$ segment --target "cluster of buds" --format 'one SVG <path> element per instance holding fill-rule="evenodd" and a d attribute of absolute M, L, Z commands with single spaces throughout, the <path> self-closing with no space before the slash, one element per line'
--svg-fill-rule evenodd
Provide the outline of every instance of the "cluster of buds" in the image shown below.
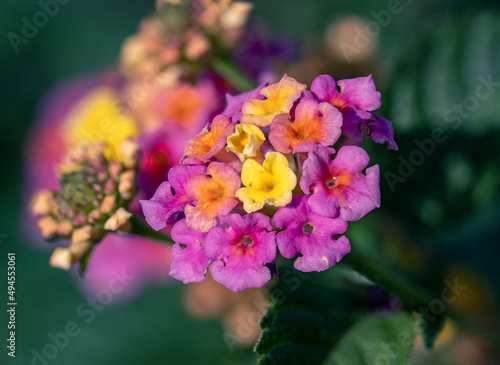
<path fill-rule="evenodd" d="M 141 24 L 139 33 L 128 38 L 123 45 L 121 61 L 122 71 L 129 76 L 141 76 L 148 71 L 160 72 L 170 67 L 176 71 L 180 68 L 171 66 L 189 67 L 199 61 L 206 61 L 218 53 L 222 54 L 235 44 L 241 35 L 252 7 L 251 3 L 229 0 L 158 0 L 155 14 L 144 20 Z"/>
<path fill-rule="evenodd" d="M 139 152 L 138 144 L 130 138 L 125 140 L 120 144 L 121 162 L 114 160 L 108 160 L 105 155 L 107 145 L 104 141 L 86 145 L 78 149 L 70 151 L 65 161 L 58 166 L 57 172 L 59 177 L 60 191 L 41 190 L 35 195 L 32 205 L 32 214 L 39 216 L 38 225 L 44 238 L 51 241 L 66 239 L 70 239 L 72 244 L 67 248 L 57 248 L 52 255 L 50 262 L 52 266 L 69 269 L 72 263 L 79 261 L 83 262 L 89 255 L 94 245 L 100 241 L 108 231 L 126 231 L 130 229 L 129 219 L 133 215 L 125 209 L 136 194 L 136 180 Z"/>
<path fill-rule="evenodd" d="M 348 221 L 357 221 L 380 204 L 379 171 L 378 164 L 368 168 L 369 156 L 359 145 L 367 135 L 376 143 L 386 143 L 389 149 L 397 149 L 391 122 L 373 113 L 382 103 L 371 76 L 338 81 L 327 75 L 317 76 L 310 88 L 285 75 L 278 83 L 271 85 L 264 84 L 252 91 L 234 96 L 227 95 L 227 108 L 187 143 L 182 163 L 169 170 L 168 181 L 161 184 L 152 198 L 140 201 L 146 220 L 154 230 L 160 230 L 168 224 L 174 224 L 171 232 L 174 242 L 170 275 L 186 283 L 205 281 L 208 267 L 214 279 L 233 291 L 262 286 L 271 279 L 270 265 L 279 251 L 284 258 L 296 258 L 294 266 L 301 271 L 323 271 L 336 264 L 350 251 L 350 241 L 342 235 L 347 229 Z"/>

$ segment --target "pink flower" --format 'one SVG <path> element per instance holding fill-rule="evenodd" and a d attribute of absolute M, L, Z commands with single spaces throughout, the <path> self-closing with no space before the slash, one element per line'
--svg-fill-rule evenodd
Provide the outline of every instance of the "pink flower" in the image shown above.
<path fill-rule="evenodd" d="M 184 211 L 185 206 L 190 200 L 185 190 L 185 185 L 193 175 L 206 173 L 206 167 L 202 165 L 177 165 L 168 172 L 168 181 L 163 182 L 158 188 L 152 198 L 148 200 L 139 200 L 146 220 L 151 227 L 157 231 L 165 227 L 166 225 L 175 223 L 179 214 Z"/>
<path fill-rule="evenodd" d="M 374 114 L 370 119 L 364 120 L 359 123 L 348 123 L 344 125 L 342 130 L 344 134 L 349 137 L 349 144 L 360 145 L 366 136 L 369 136 L 374 142 L 382 144 L 387 144 L 387 148 L 391 150 L 398 150 L 398 146 L 394 140 L 394 130 L 391 121 L 388 120 L 380 116 Z"/>
<path fill-rule="evenodd" d="M 141 129 L 149 132 L 167 127 L 173 137 L 183 135 L 182 139 L 187 139 L 197 133 L 221 108 L 221 102 L 218 98 L 216 89 L 212 80 L 205 80 L 194 85 L 182 82 L 172 85 L 164 86 L 156 74 L 152 74 L 136 83 L 127 84 L 124 94 L 125 100 L 136 118 Z M 146 93 L 140 97 L 135 94 L 139 91 Z"/>
<path fill-rule="evenodd" d="M 312 193 L 309 204 L 314 212 L 326 217 L 336 218 L 339 214 L 345 221 L 356 221 L 375 208 L 380 206 L 379 166 L 376 165 L 366 169 L 366 175 L 362 172 L 367 166 L 369 162 L 369 157 L 365 150 L 356 146 L 347 146 L 341 147 L 334 160 L 329 157 L 336 152 L 333 148 L 318 146 L 315 150 L 310 152 L 303 166 L 303 174 L 299 185 L 306 194 Z"/>
<path fill-rule="evenodd" d="M 276 249 L 275 232 L 272 232 L 272 224 L 270 218 L 260 213 L 251 213 L 244 216 L 232 214 L 219 218 L 222 226 L 213 227 L 208 233 L 204 243 L 204 248 L 208 257 L 216 261 L 211 264 L 210 271 L 215 280 L 233 291 L 238 291 L 250 288 L 261 287 L 271 279 L 271 271 L 264 265 L 273 261 L 276 256 Z"/>
<path fill-rule="evenodd" d="M 183 156 L 184 141 L 180 138 L 176 138 L 167 128 L 162 128 L 153 132 L 140 136 L 139 141 L 141 148 L 142 156 L 141 154 L 140 173 L 138 179 L 138 183 L 140 191 L 140 199 L 150 199 L 160 184 L 166 180 L 168 171 L 173 167 L 176 166 Z"/>
<path fill-rule="evenodd" d="M 294 263 L 295 268 L 305 272 L 326 270 L 334 265 L 342 259 L 344 255 L 350 252 L 350 245 L 349 241 L 345 236 L 335 239 L 334 235 L 344 233 L 347 228 L 347 222 L 341 218 L 332 218 L 324 217 L 312 211 L 308 203 L 309 196 L 299 195 L 295 195 L 289 205 L 285 207 L 281 207 L 274 216 L 274 222 L 277 227 L 285 230 L 278 233 L 276 237 L 278 246 L 283 257 L 288 258 L 294 258 L 299 253 L 302 255 Z"/>
<path fill-rule="evenodd" d="M 149 285 L 154 283 L 160 284 L 170 280 L 168 275 L 171 258 L 171 248 L 167 244 L 154 242 L 140 237 L 132 236 L 125 237 L 109 233 L 94 249 L 85 272 L 85 277 L 76 279 L 83 290 L 91 295 L 95 295 L 104 290 L 111 291 L 113 295 L 113 305 L 131 299 L 138 295 Z"/>
<path fill-rule="evenodd" d="M 320 101 L 328 102 L 339 109 L 344 115 L 344 122 L 355 122 L 371 118 L 372 114 L 370 112 L 381 107 L 381 94 L 377 92 L 371 75 L 354 79 L 340 80 L 337 83 L 330 75 L 320 75 L 311 83 L 311 90 Z M 340 91 L 337 90 L 337 84 L 340 88 Z"/>
<path fill-rule="evenodd" d="M 381 94 L 377 91 L 371 75 L 364 77 L 335 81 L 330 75 L 320 75 L 313 82 L 311 86 L 311 90 L 316 96 L 321 101 L 330 103 L 341 111 L 343 115 L 343 120 L 342 133 L 350 138 L 351 144 L 361 144 L 365 136 L 369 136 L 377 143 L 387 143 L 389 149 L 397 150 L 397 146 L 394 140 L 394 131 L 391 122 L 371 112 L 381 107 Z M 340 88 L 340 91 L 337 90 L 337 84 Z"/>
<path fill-rule="evenodd" d="M 172 239 L 176 242 L 172 248 L 172 261 L 170 275 L 176 279 L 180 280 L 184 283 L 202 282 L 206 280 L 206 271 L 211 261 L 207 257 L 202 246 L 206 234 L 187 228 L 186 219 L 182 219 L 173 226 L 171 233 Z"/>

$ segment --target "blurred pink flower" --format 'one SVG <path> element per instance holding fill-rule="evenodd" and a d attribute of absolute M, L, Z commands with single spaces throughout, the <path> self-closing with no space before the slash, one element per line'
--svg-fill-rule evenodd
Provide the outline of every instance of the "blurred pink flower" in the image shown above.
<path fill-rule="evenodd" d="M 69 148 L 65 132 L 68 116 L 83 99 L 97 88 L 108 87 L 119 92 L 122 82 L 117 74 L 106 72 L 98 74 L 82 76 L 65 82 L 55 87 L 43 101 L 36 116 L 34 125 L 28 134 L 25 144 L 24 206 L 28 206 L 28 203 L 38 189 L 58 189 L 59 185 L 55 171 L 55 167 L 67 153 Z M 151 283 L 163 283 L 169 280 L 168 273 L 170 269 L 171 247 L 162 243 L 158 243 L 139 237 L 109 234 L 95 247 L 85 273 L 85 279 L 77 279 L 79 285 L 89 294 L 95 294 L 100 290 L 107 287 L 112 277 L 123 270 L 134 279 L 116 295 L 118 301 L 132 298 L 139 293 L 140 289 Z M 142 158 L 150 158 L 155 155 L 155 146 L 164 153 L 163 158 L 177 162 L 182 154 L 182 145 L 178 141 L 170 146 L 168 140 L 161 141 L 149 138 L 140 139 L 148 153 Z M 40 235 L 34 218 L 28 214 L 24 214 L 21 220 L 22 230 L 29 235 L 29 242 L 33 242 L 37 247 L 51 249 L 52 247 L 40 240 Z M 154 162 L 146 165 L 146 173 L 154 175 L 159 173 L 154 171 Z M 156 163 L 160 167 L 164 175 L 171 163 Z"/>
<path fill-rule="evenodd" d="M 158 243 L 136 236 L 125 237 L 109 233 L 95 248 L 92 253 L 83 279 L 78 277 L 75 270 L 75 277 L 83 291 L 90 295 L 94 295 L 105 289 L 114 290 L 110 287 L 114 278 L 120 282 L 123 290 L 119 289 L 113 292 L 113 304 L 117 304 L 123 301 L 132 299 L 148 286 L 152 284 L 163 284 L 171 279 L 169 275 L 171 256 L 171 246 L 164 243 Z"/>

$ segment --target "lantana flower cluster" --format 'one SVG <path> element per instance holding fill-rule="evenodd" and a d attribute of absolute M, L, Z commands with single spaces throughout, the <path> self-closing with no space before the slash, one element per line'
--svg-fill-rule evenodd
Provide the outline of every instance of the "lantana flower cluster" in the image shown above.
<path fill-rule="evenodd" d="M 261 85 L 254 90 L 236 96 L 226 95 L 227 107 L 187 143 L 181 163 L 169 171 L 167 180 L 160 185 L 151 199 L 140 201 L 147 221 L 156 231 L 174 223 L 171 234 L 175 244 L 172 250 L 171 276 L 186 283 L 206 281 L 207 268 L 215 280 L 234 291 L 255 287 L 261 287 L 271 279 L 270 265 L 279 253 L 286 258 L 295 258 L 294 267 L 303 271 L 324 271 L 339 262 L 350 250 L 350 242 L 344 234 L 350 221 L 357 221 L 380 204 L 379 165 L 369 166 L 369 155 L 359 145 L 367 135 L 377 143 L 386 143 L 389 149 L 397 149 L 391 122 L 373 113 L 382 103 L 371 76 L 338 81 L 327 75 L 317 76 L 308 91 L 306 86 L 285 74 L 278 83 Z"/>
<path fill-rule="evenodd" d="M 166 173 L 183 155 L 184 141 L 194 135 L 224 107 L 224 93 L 234 89 L 224 73 L 219 74 L 212 63 L 214 59 L 230 59 L 234 57 L 240 37 L 246 35 L 246 22 L 253 5 L 244 1 L 222 0 L 158 0 L 155 12 L 141 23 L 140 32 L 124 41 L 118 70 L 111 70 L 69 82 L 50 98 L 48 103 L 42 109 L 42 117 L 28 143 L 27 193 L 30 199 L 36 195 L 33 211 L 44 239 L 70 241 L 69 245 L 57 248 L 51 260 L 51 266 L 69 269 L 71 264 L 80 262 L 83 267 L 92 252 L 93 261 L 99 252 L 93 250 L 108 230 L 97 227 L 92 217 L 92 229 L 87 227 L 90 211 L 96 218 L 103 202 L 110 204 L 111 198 L 100 184 L 106 182 L 93 172 L 124 163 L 120 145 L 127 138 L 137 142 L 140 153 L 134 175 L 129 174 L 128 183 L 134 191 L 133 197 L 125 199 L 121 192 L 117 191 L 115 205 L 122 208 L 139 220 L 142 218 L 137 199 L 149 199 L 166 177 Z M 57 177 L 53 167 L 79 149 L 82 158 L 73 164 L 79 164 L 78 173 L 66 174 L 59 168 Z M 125 248 L 130 237 L 107 235 L 105 242 L 120 241 Z M 86 193 L 74 195 L 64 191 L 84 189 Z M 80 213 L 76 214 L 73 200 L 77 196 Z M 107 212 L 98 219 L 102 227 L 103 219 L 113 216 Z M 268 63 L 259 61 L 254 67 L 259 70 Z M 78 239 L 86 238 L 81 245 L 73 236 L 73 231 Z M 170 252 L 170 246 L 163 246 L 162 250 Z M 92 181 L 80 185 L 81 179 Z M 169 267 L 169 260 L 165 259 L 165 267 Z M 100 158 L 89 158 L 96 153 Z M 115 181 L 117 190 L 121 182 Z M 162 239 L 157 234 L 155 240 Z"/>

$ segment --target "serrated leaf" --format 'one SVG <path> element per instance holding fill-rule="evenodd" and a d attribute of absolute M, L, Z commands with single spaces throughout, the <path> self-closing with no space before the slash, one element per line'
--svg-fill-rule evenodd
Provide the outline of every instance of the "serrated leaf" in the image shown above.
<path fill-rule="evenodd" d="M 280 271 L 280 281 L 270 292 L 270 306 L 266 314 L 261 321 L 261 326 L 264 330 L 255 350 L 260 356 L 259 365 L 320 364 L 348 329 L 360 319 L 365 317 L 369 310 L 366 285 L 362 284 L 339 280 L 330 278 L 327 282 L 322 282 L 321 275 L 309 274 L 307 278 L 299 281 L 288 279 L 286 275 L 291 273 Z"/>
<path fill-rule="evenodd" d="M 261 338 L 255 349 L 257 353 L 266 353 L 280 346 L 291 342 L 329 348 L 329 345 L 336 340 L 339 336 L 335 331 L 331 331 L 331 328 L 334 323 L 322 314 L 303 308 L 287 308 L 277 311 L 275 325 L 271 327 L 263 333 Z"/>
<path fill-rule="evenodd" d="M 414 321 L 408 313 L 404 312 L 382 315 L 370 315 L 353 326 L 337 345 L 322 364 L 325 365 L 377 365 L 381 364 L 388 365 L 402 365 L 408 363 L 408 359 L 413 347 L 413 343 L 416 333 L 414 327 Z"/>

